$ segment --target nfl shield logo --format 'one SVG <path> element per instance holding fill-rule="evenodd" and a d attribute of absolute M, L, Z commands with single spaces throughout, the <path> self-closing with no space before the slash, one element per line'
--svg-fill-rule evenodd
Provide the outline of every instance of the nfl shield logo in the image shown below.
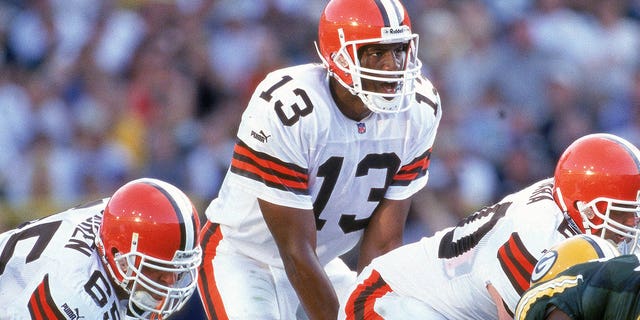
<path fill-rule="evenodd" d="M 366 128 L 365 123 L 357 123 L 358 131 L 359 134 L 362 134 L 366 132 Z"/>

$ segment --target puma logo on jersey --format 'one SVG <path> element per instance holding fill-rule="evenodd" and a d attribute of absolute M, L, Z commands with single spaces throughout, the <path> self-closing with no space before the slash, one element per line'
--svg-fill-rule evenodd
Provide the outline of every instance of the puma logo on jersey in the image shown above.
<path fill-rule="evenodd" d="M 83 319 L 86 317 L 79 315 L 79 309 L 77 308 L 75 308 L 75 312 L 67 303 L 65 303 L 62 305 L 63 311 L 69 318 L 70 319 L 74 320 L 79 319 Z"/>
<path fill-rule="evenodd" d="M 251 131 L 251 136 L 257 140 L 263 143 L 264 143 L 268 142 L 268 138 L 272 136 L 270 135 L 266 135 L 261 129 L 259 133 L 254 132 L 256 131 Z"/>

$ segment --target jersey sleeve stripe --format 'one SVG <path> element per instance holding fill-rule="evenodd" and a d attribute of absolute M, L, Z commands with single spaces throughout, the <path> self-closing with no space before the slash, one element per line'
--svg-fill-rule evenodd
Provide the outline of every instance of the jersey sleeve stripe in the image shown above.
<path fill-rule="evenodd" d="M 214 275 L 213 265 L 212 262 L 216 254 L 218 244 L 223 237 L 219 225 L 207 221 L 202 229 L 200 242 L 206 246 L 203 249 L 203 261 L 199 269 L 198 286 L 199 293 L 208 319 L 228 319 L 220 294 L 217 288 L 215 278 L 209 278 L 208 275 Z M 209 314 L 209 312 L 214 312 L 214 314 Z"/>
<path fill-rule="evenodd" d="M 297 178 L 307 178 L 307 170 L 294 164 L 284 162 L 274 157 L 270 156 L 265 153 L 259 152 L 252 149 L 247 145 L 241 141 L 237 142 L 234 152 L 245 156 L 256 162 L 256 164 L 274 171 L 285 176 L 289 176 Z"/>
<path fill-rule="evenodd" d="M 415 180 L 425 175 L 429 166 L 431 154 L 431 148 L 424 153 L 418 157 L 414 159 L 411 163 L 401 167 L 400 169 L 393 178 L 392 185 L 397 185 L 404 186 L 408 185 L 411 181 Z"/>
<path fill-rule="evenodd" d="M 509 239 L 498 251 L 497 256 L 503 270 L 514 288 L 519 295 L 521 295 L 529 288 L 531 273 L 537 261 L 526 248 L 521 239 L 517 233 L 513 233 Z"/>
<path fill-rule="evenodd" d="M 293 164 L 283 162 L 275 158 L 260 152 L 253 150 L 239 140 L 235 147 L 230 170 L 234 173 L 264 183 L 265 185 L 287 191 L 291 191 L 297 194 L 308 194 L 308 171 L 305 169 Z"/>
<path fill-rule="evenodd" d="M 41 319 L 45 320 L 52 319 L 67 319 L 58 309 L 51 295 L 49 285 L 49 278 L 47 273 L 43 280 L 34 291 L 31 296 L 28 303 L 28 308 L 32 319 Z"/>
<path fill-rule="evenodd" d="M 375 300 L 383 296 L 392 290 L 376 270 L 373 270 L 371 274 L 363 283 L 358 285 L 349 298 L 345 310 L 347 320 L 382 319 L 382 317 L 375 312 L 374 309 Z"/>

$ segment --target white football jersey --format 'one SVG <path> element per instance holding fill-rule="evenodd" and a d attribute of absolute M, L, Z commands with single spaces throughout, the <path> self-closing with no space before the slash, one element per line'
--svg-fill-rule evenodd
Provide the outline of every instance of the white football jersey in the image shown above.
<path fill-rule="evenodd" d="M 420 79 L 417 92 L 408 111 L 396 114 L 373 113 L 361 121 L 351 120 L 342 114 L 332 99 L 326 69 L 319 64 L 308 64 L 273 71 L 259 84 L 243 114 L 232 161 L 217 198 L 212 202 L 205 212 L 209 220 L 220 224 L 224 238 L 241 252 L 271 265 L 282 266 L 276 245 L 264 221 L 257 202 L 258 198 L 283 206 L 314 210 L 316 218 L 318 256 L 322 265 L 348 251 L 356 245 L 374 209 L 383 198 L 406 199 L 425 186 L 428 176 L 427 172 L 431 151 L 442 114 L 439 96 L 430 82 L 424 78 Z"/>
<path fill-rule="evenodd" d="M 94 245 L 94 228 L 99 222 L 108 199 L 104 199 L 81 207 L 77 207 L 58 214 L 30 222 L 18 228 L 6 232 L 0 235 L 0 319 L 125 319 L 126 306 L 117 298 L 115 289 L 109 279 L 108 271 L 104 269 Z"/>
<path fill-rule="evenodd" d="M 549 178 L 538 182 L 518 192 L 507 196 L 499 202 L 474 213 L 453 227 L 443 229 L 431 237 L 426 237 L 417 242 L 401 247 L 373 260 L 368 268 L 375 269 L 395 293 L 405 296 L 411 296 L 425 303 L 448 319 L 497 319 L 496 307 L 486 288 L 490 282 L 501 295 L 508 310 L 513 313 L 520 297 L 529 286 L 529 280 L 534 267 L 544 250 L 576 233 L 568 224 L 552 196 L 553 179 Z"/>

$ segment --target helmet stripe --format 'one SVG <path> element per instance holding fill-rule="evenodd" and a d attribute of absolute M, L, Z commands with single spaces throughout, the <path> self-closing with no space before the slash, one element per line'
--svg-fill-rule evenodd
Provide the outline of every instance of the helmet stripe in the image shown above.
<path fill-rule="evenodd" d="M 603 135 L 603 136 L 617 143 L 627 150 L 631 157 L 635 163 L 639 171 L 640 171 L 640 155 L 637 147 L 632 144 L 628 141 L 623 139 L 618 138 L 617 136 L 606 134 Z"/>
<path fill-rule="evenodd" d="M 596 241 L 589 237 L 585 235 L 581 235 L 583 239 L 587 241 L 592 247 L 593 249 L 596 253 L 598 257 L 598 258 L 602 258 L 606 257 L 602 249 Z"/>
<path fill-rule="evenodd" d="M 398 0 L 374 0 L 379 9 L 385 26 L 388 27 L 396 27 L 400 26 L 403 20 L 404 10 L 403 12 L 402 7 L 398 2 Z"/>
<path fill-rule="evenodd" d="M 164 195 L 170 203 L 176 215 L 180 228 L 180 250 L 191 250 L 195 247 L 196 229 L 195 220 L 193 220 L 192 207 L 190 200 L 182 192 L 172 185 L 158 181 L 156 183 L 152 181 L 144 181 L 154 187 Z"/>

